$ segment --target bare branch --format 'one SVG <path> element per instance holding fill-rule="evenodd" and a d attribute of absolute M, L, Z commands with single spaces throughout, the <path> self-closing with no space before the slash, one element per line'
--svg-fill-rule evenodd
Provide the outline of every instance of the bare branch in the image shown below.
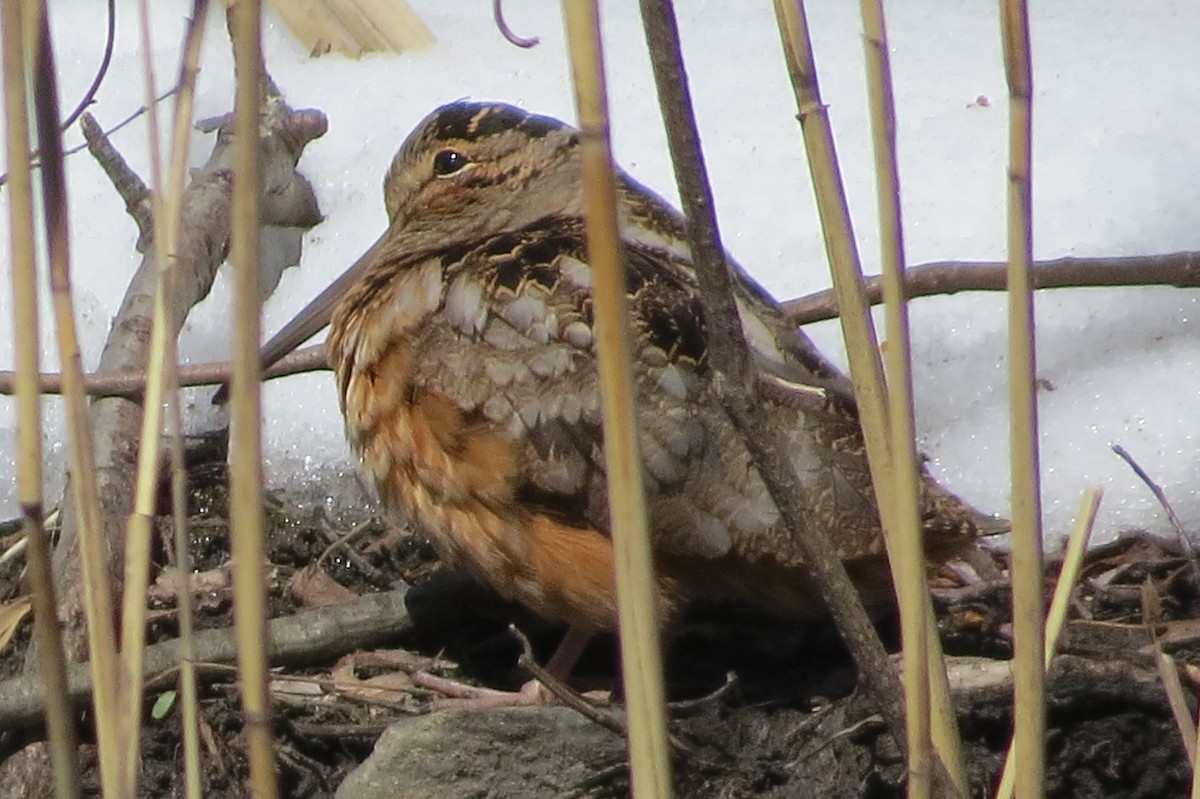
<path fill-rule="evenodd" d="M 311 610 L 271 620 L 268 624 L 268 646 L 270 661 L 275 665 L 292 665 L 331 660 L 357 649 L 367 649 L 392 640 L 410 630 L 415 624 L 406 604 L 408 588 L 364 595 L 353 601 Z M 30 729 L 43 723 L 45 690 L 41 674 L 29 674 L 0 682 L 0 730 Z M 237 651 L 233 630 L 225 628 L 197 632 L 195 636 L 195 656 L 198 663 L 226 664 L 235 662 Z M 178 669 L 181 641 L 173 639 L 147 647 L 143 663 L 143 674 L 148 679 Z M 68 692 L 72 702 L 81 703 L 90 696 L 92 688 L 87 662 L 68 666 Z"/>
<path fill-rule="evenodd" d="M 144 253 L 153 235 L 153 225 L 149 190 L 146 184 L 132 169 L 111 143 L 91 113 L 84 113 L 80 120 L 82 132 L 88 149 L 109 178 L 115 189 L 125 203 L 126 209 L 136 224 L 139 232 L 136 248 L 139 253 Z"/>
<path fill-rule="evenodd" d="M 128 370 L 95 372 L 85 375 L 85 392 L 96 397 L 122 397 L 132 399 L 140 398 L 144 390 L 146 375 L 144 371 Z M 292 353 L 264 371 L 264 378 L 274 378 L 329 369 L 323 345 L 315 345 Z M 180 387 L 218 385 L 228 381 L 232 368 L 228 361 L 215 361 L 180 367 L 178 373 Z M 58 373 L 42 373 L 40 377 L 40 390 L 44 395 L 62 394 L 62 376 Z M 15 372 L 0 370 L 0 395 L 14 394 Z"/>
<path fill-rule="evenodd" d="M 207 294 L 228 251 L 231 225 L 232 131 L 223 126 L 207 163 L 193 172 L 183 198 L 183 215 L 174 263 L 178 274 L 167 300 L 168 335 L 177 335 L 190 308 Z M 124 524 L 134 492 L 128 464 L 135 461 L 142 407 L 118 396 L 94 401 L 89 410 L 89 426 L 95 443 L 109 574 L 119 574 L 123 555 Z M 263 165 L 261 190 L 265 195 L 303 197 L 306 182 L 297 189 L 296 165 L 307 143 L 325 131 L 325 119 L 319 112 L 291 109 L 277 96 L 264 103 L 259 130 Z M 152 247 L 148 248 L 125 294 L 102 353 L 99 370 L 103 373 L 145 372 L 158 270 Z M 55 580 L 65 587 L 60 608 L 69 649 L 76 658 L 83 653 L 79 608 L 77 523 L 72 505 L 65 507 L 62 530 L 55 554 Z M 313 218 L 314 201 L 294 203 L 294 226 Z M 273 223 L 283 221 L 283 208 L 276 208 Z"/>
<path fill-rule="evenodd" d="M 1158 255 L 1085 258 L 1070 257 L 1034 262 L 1032 266 L 1032 282 L 1035 289 L 1166 285 L 1183 288 L 1200 288 L 1200 252 L 1178 252 Z M 973 262 L 939 261 L 912 267 L 906 271 L 906 295 L 909 299 L 965 291 L 1004 291 L 1007 287 L 1007 262 Z M 825 290 L 782 303 L 787 317 L 798 325 L 835 318 L 838 314 L 832 290 Z M 873 276 L 866 279 L 868 300 L 872 305 L 882 303 L 881 277 Z"/>

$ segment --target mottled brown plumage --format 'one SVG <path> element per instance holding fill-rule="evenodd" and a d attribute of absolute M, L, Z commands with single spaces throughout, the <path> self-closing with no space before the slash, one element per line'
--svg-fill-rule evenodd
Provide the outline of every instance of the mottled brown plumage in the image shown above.
<path fill-rule="evenodd" d="M 505 105 L 458 102 L 438 109 L 419 124 L 396 155 L 384 183 L 390 230 L 334 312 L 328 345 L 349 438 L 389 508 L 427 532 L 444 558 L 467 567 L 504 594 L 545 615 L 591 630 L 612 629 L 616 621 L 590 287 L 584 231 L 577 131 L 562 123 Z M 823 612 L 795 546 L 712 390 L 702 309 L 679 212 L 625 175 L 620 176 L 620 213 L 634 337 L 639 439 L 664 620 L 692 598 L 741 599 L 782 614 L 805 616 Z M 772 299 L 737 267 L 738 307 L 757 367 L 767 381 L 828 387 L 825 397 L 796 391 L 763 402 L 810 500 L 808 523 L 826 528 L 868 603 L 886 602 L 891 595 L 881 534 L 857 417 L 841 377 L 785 319 Z M 977 534 L 978 514 L 929 479 L 922 480 L 922 511 L 927 553 L 942 559 L 968 545 Z"/>

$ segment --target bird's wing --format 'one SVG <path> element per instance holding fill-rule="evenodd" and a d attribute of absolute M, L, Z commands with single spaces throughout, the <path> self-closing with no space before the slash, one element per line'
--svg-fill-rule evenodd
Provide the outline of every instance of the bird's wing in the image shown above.
<path fill-rule="evenodd" d="M 518 498 L 575 525 L 607 531 L 608 517 L 601 426 L 600 383 L 596 364 L 591 267 L 587 265 L 582 220 L 552 218 L 511 234 L 501 234 L 454 253 L 445 268 L 441 306 L 420 334 L 413 353 L 413 382 L 420 389 L 449 399 L 476 425 L 505 431 L 517 450 Z M 643 472 L 651 497 L 683 492 L 708 437 L 696 401 L 707 389 L 704 319 L 687 270 L 644 252 L 626 251 Z"/>
<path fill-rule="evenodd" d="M 515 497 L 574 526 L 609 530 L 591 283 L 581 219 L 550 218 L 516 232 L 497 235 L 445 257 L 441 307 L 421 333 L 413 354 L 414 386 L 450 400 L 475 426 L 505 431 L 515 450 Z M 624 248 L 634 360 L 640 453 L 655 551 L 666 554 L 717 559 L 731 553 L 793 565 L 803 561 L 793 533 L 785 529 L 744 445 L 716 397 L 708 364 L 708 341 L 700 298 L 690 263 L 668 253 L 626 242 Z M 763 401 L 768 418 L 804 489 L 809 523 L 821 523 L 846 560 L 882 553 L 881 533 L 856 412 L 851 403 L 833 391 L 827 400 Z M 798 382 L 827 377 L 793 353 L 789 336 L 795 334 L 766 295 L 744 291 L 737 296 L 744 328 L 760 371 Z M 928 482 L 927 523 L 945 514 L 957 500 Z"/>

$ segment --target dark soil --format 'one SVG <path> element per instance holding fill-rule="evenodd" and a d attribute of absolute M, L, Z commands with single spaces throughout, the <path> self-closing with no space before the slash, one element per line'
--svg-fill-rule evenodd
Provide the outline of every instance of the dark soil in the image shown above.
<path fill-rule="evenodd" d="M 855 675 L 835 630 L 828 624 L 798 625 L 729 607 L 696 609 L 678 631 L 666 661 L 675 735 L 688 749 L 675 757 L 678 797 L 903 796 L 903 762 L 866 700 L 854 694 Z M 1194 570 L 1170 546 L 1132 535 L 1091 555 L 1051 686 L 1047 796 L 1163 797 L 1188 795 L 1190 769 L 1149 649 L 1151 626 L 1179 662 L 1200 662 L 1200 635 L 1187 620 L 1200 616 Z M 415 688 L 374 703 L 366 693 L 336 694 L 325 689 L 337 662 L 327 660 L 275 674 L 274 732 L 283 795 L 300 799 L 328 799 L 370 753 L 389 724 L 400 723 L 390 735 L 418 735 L 431 753 L 434 792 L 385 790 L 380 796 L 626 796 L 629 784 L 621 739 L 566 709 L 432 712 L 440 698 Z M 362 594 L 408 583 L 416 627 L 386 654 L 361 653 L 339 665 L 360 680 L 397 674 L 396 662 L 420 656 L 418 668 L 497 688 L 515 689 L 529 678 L 516 664 L 521 648 L 507 627 L 514 623 L 532 638 L 537 656 L 547 658 L 562 632 L 465 579 L 442 571 L 427 543 L 370 517 L 371 508 L 298 512 L 277 496 L 268 505 L 271 614 L 284 617 L 339 588 L 302 579 L 314 563 L 349 594 Z M 1008 592 L 999 556 L 975 562 L 982 579 L 963 580 L 947 573 L 935 583 L 935 601 L 947 652 L 990 669 L 1010 654 Z M 192 464 L 190 554 L 194 570 L 214 578 L 196 596 L 198 629 L 232 626 L 229 549 L 223 467 L 211 462 Z M 203 795 L 209 799 L 249 797 L 242 717 L 234 676 L 228 669 L 205 669 L 201 689 Z M 1011 729 L 1010 686 L 1002 679 L 962 685 L 955 695 L 975 796 L 989 795 L 995 784 Z M 147 686 L 141 797 L 180 796 L 184 790 L 179 706 L 153 709 L 162 691 L 175 688 L 172 674 Z M 581 686 L 613 687 L 619 664 L 612 638 L 594 640 L 576 674 Z M 177 635 L 173 601 L 165 593 L 151 601 L 150 643 Z M 26 623 L 0 657 L 0 679 L 21 673 L 30 630 Z M 99 795 L 90 723 L 84 717 L 82 755 L 89 795 Z M 23 592 L 19 561 L 0 565 L 0 600 Z M 7 758 L 40 731 L 0 735 L 0 758 Z M 422 780 L 411 743 L 396 758 L 415 787 Z M 440 607 L 437 624 L 422 624 L 417 608 L 430 595 Z M 169 524 L 162 518 L 157 564 L 169 563 Z M 879 627 L 894 648 L 895 620 L 885 617 Z M 731 672 L 737 681 L 715 698 L 691 703 L 722 688 Z M 305 693 L 306 676 L 327 681 Z M 376 794 L 345 791 L 342 799 Z M 1143 609 L 1147 584 L 1152 607 Z M 353 530 L 346 544 L 330 546 Z"/>

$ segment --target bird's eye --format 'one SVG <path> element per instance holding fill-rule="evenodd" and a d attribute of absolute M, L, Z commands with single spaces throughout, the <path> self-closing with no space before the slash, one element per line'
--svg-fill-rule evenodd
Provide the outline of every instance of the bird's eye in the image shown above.
<path fill-rule="evenodd" d="M 434 156 L 433 165 L 434 174 L 439 177 L 446 177 L 455 174 L 464 168 L 471 161 L 464 153 L 448 149 L 440 151 Z"/>

